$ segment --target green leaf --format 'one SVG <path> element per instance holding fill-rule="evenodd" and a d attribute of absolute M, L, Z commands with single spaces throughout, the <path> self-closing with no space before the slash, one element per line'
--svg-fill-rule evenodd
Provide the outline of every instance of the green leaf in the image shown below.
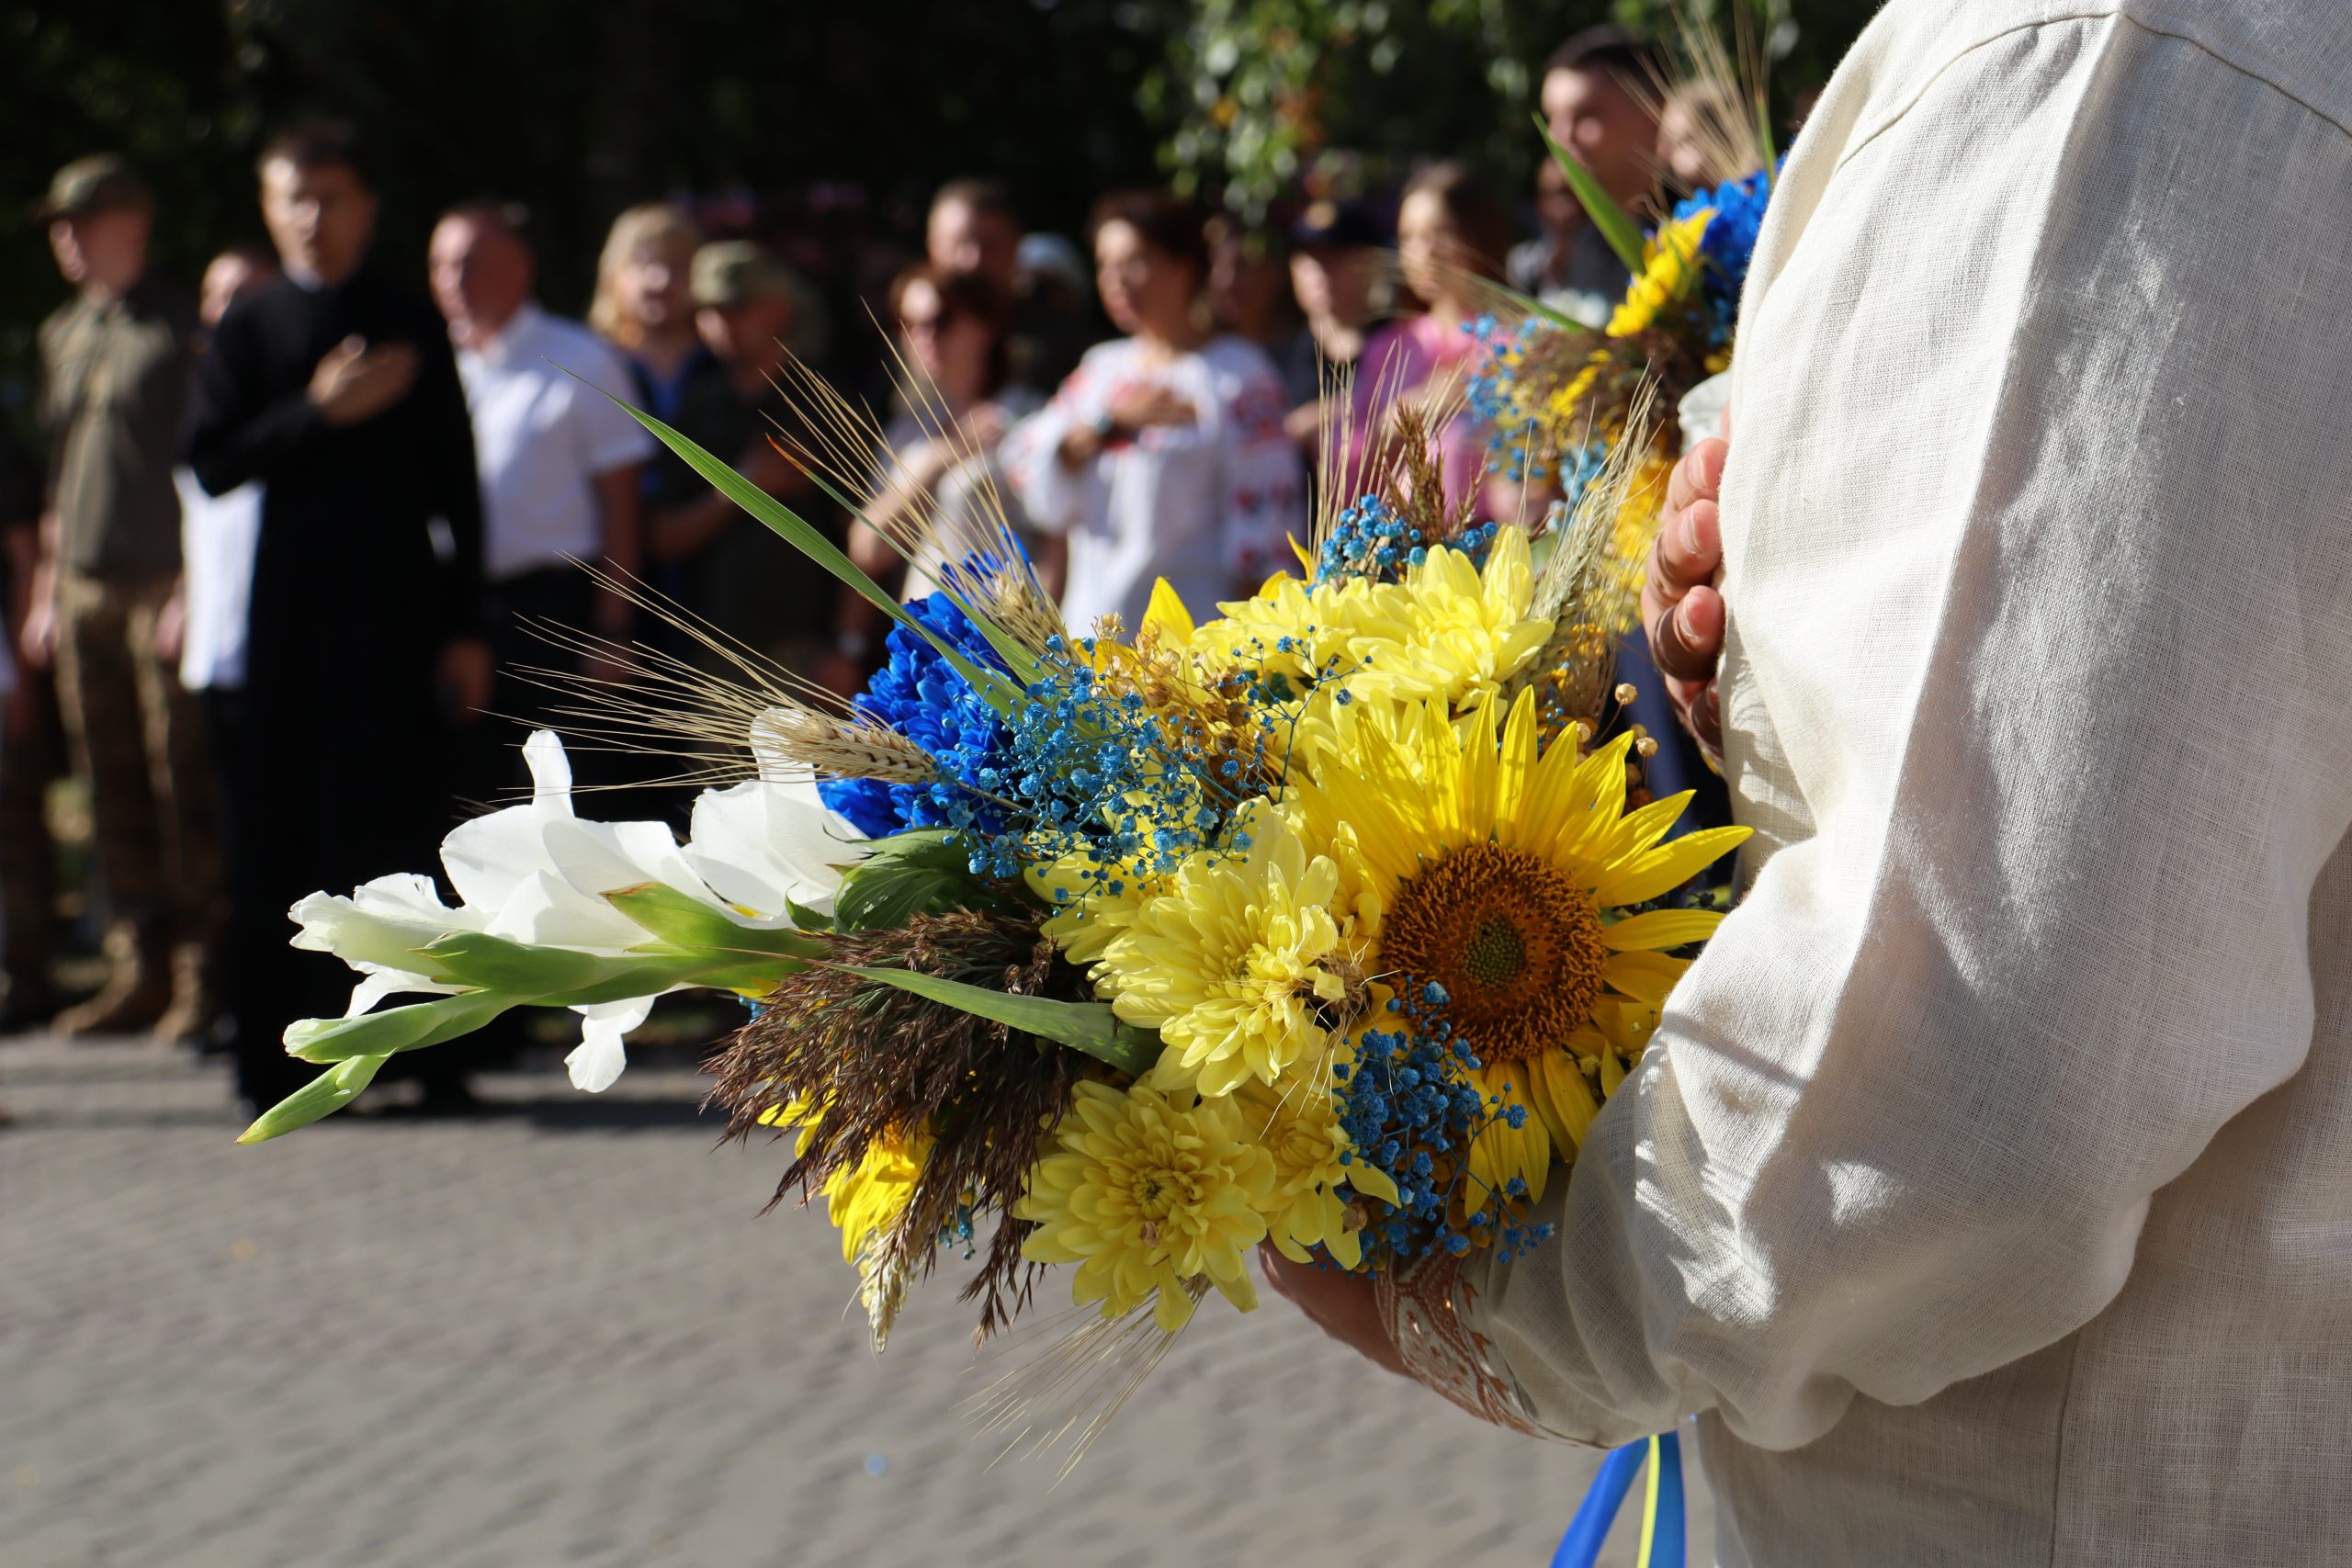
<path fill-rule="evenodd" d="M 946 595 L 1023 682 L 1034 682 L 1042 671 L 1036 657 L 1012 637 L 994 626 L 966 596 L 934 576 L 937 591 Z M 889 534 L 869 523 L 858 503 L 843 493 L 825 475 L 808 475 L 825 495 L 842 507 L 854 521 L 891 543 L 894 548 L 905 553 Z M 1012 548 L 1019 547 L 1008 540 Z"/>
<path fill-rule="evenodd" d="M 1638 277 L 1645 268 L 1642 230 L 1577 158 L 1554 139 L 1541 115 L 1534 118 L 1538 131 L 1595 227 L 1633 276 Z"/>
<path fill-rule="evenodd" d="M 991 706 L 1007 715 L 1016 710 L 1020 691 L 1000 672 L 984 669 L 907 612 L 894 595 L 886 592 L 842 550 L 792 510 L 748 481 L 705 448 L 656 418 L 615 397 L 611 400 L 636 419 L 713 487 L 899 624 L 924 637 Z"/>
<path fill-rule="evenodd" d="M 801 959 L 820 955 L 822 947 L 791 928 L 757 929 L 740 924 L 708 904 L 665 885 L 650 882 L 603 895 L 616 908 L 671 947 L 697 955 L 768 955 Z"/>
<path fill-rule="evenodd" d="M 347 1018 L 302 1020 L 289 1026 L 286 1032 L 287 1050 L 300 1059 L 315 1063 L 343 1062 L 366 1055 L 383 1056 L 447 1042 L 469 1032 L 526 998 L 505 993 L 471 991 Z"/>
<path fill-rule="evenodd" d="M 273 1138 L 321 1119 L 345 1106 L 364 1089 L 388 1058 L 388 1055 L 363 1055 L 340 1063 L 261 1114 L 235 1141 L 241 1145 L 252 1145 Z"/>
<path fill-rule="evenodd" d="M 526 997 L 572 989 L 591 984 L 605 973 L 605 962 L 594 955 L 567 949 L 520 942 L 478 931 L 460 931 L 443 936 L 417 952 L 431 963 L 435 975 L 459 985 Z"/>
<path fill-rule="evenodd" d="M 1137 1077 L 1155 1065 L 1161 1050 L 1158 1034 L 1120 1023 L 1109 1004 L 1014 995 L 906 970 L 842 965 L 848 972 L 1085 1053 Z"/>
<path fill-rule="evenodd" d="M 921 829 L 880 840 L 866 860 L 845 875 L 835 897 L 834 926 L 843 931 L 898 928 L 913 915 L 994 901 L 969 871 L 969 852 L 955 843 L 947 829 Z"/>

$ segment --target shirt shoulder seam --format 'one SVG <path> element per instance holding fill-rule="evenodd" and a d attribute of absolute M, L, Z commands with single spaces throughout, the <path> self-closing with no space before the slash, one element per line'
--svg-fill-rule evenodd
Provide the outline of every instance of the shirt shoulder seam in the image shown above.
<path fill-rule="evenodd" d="M 2217 63 L 2275 92 L 2346 137 L 2352 137 L 2352 123 L 2292 91 L 2267 74 L 2221 51 L 2207 41 L 2186 32 L 2157 26 L 2114 6 L 2038 18 L 2000 29 L 1953 52 L 1933 70 L 1901 106 L 1841 152 L 1832 172 L 1842 168 L 1874 141 L 1901 124 L 1949 71 L 1979 51 L 2010 37 L 2057 26 L 2113 18 L 2152 37 L 2169 39 L 2195 49 Z"/>
<path fill-rule="evenodd" d="M 2272 76 L 2222 51 L 2203 39 L 2180 30 L 2159 26 L 2126 12 L 2120 13 L 2121 19 L 2150 36 L 2172 39 L 2188 45 L 2224 67 L 2272 91 L 2348 138 L 2352 138 L 2352 124 L 2342 114 L 2327 109 L 2283 85 Z"/>

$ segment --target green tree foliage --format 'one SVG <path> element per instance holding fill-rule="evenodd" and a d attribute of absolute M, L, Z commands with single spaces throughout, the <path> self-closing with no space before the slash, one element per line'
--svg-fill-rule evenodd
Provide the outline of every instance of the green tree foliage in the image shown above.
<path fill-rule="evenodd" d="M 1338 179 L 1393 183 L 1414 159 L 1442 153 L 1477 161 L 1510 189 L 1529 179 L 1541 151 L 1528 130 L 1544 62 L 1559 43 L 1580 28 L 1612 21 L 1659 36 L 1672 32 L 1675 0 L 1193 0 L 1172 6 L 1168 59 L 1144 81 L 1144 104 L 1172 129 L 1163 145 L 1163 162 L 1180 185 L 1255 217 L 1321 164 L 1339 165 Z M 1805 89 L 1818 86 L 1875 6 L 1875 0 L 1765 0 L 1749 7 L 1755 39 L 1772 51 L 1775 106 L 1783 117 Z M 1747 0 L 1690 0 L 1690 16 L 1730 31 L 1729 6 Z"/>

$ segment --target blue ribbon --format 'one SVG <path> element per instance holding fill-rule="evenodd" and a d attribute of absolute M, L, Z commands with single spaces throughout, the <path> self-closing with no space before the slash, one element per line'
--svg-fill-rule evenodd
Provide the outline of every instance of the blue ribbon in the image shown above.
<path fill-rule="evenodd" d="M 1687 1547 L 1683 1472 L 1678 1434 L 1671 1430 L 1614 1450 L 1606 1458 L 1554 1555 L 1551 1568 L 1595 1568 L 1611 1528 L 1634 1479 L 1647 1461 L 1648 1480 L 1645 1491 L 1637 1568 L 1685 1568 Z"/>

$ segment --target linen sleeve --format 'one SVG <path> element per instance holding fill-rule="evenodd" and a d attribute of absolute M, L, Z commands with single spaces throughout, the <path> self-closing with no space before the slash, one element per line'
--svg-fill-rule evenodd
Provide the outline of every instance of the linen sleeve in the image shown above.
<path fill-rule="evenodd" d="M 1516 1262 L 1464 1270 L 1466 1316 L 1532 1418 L 1561 1436 L 1615 1443 L 1709 1408 L 1748 1443 L 1791 1449 L 1821 1437 L 1857 1396 L 1907 1405 L 2064 1338 L 2124 1290 L 2150 1205 L 2239 1111 L 2299 1071 L 2315 1027 L 2308 903 L 2352 816 L 2352 452 L 2339 423 L 2352 399 L 2352 272 L 2337 227 L 2352 202 L 2352 138 L 2285 96 L 2177 39 L 2085 21 L 2014 35 L 1943 72 L 1905 111 L 1829 149 L 1801 143 L 1766 244 L 1777 273 L 1744 318 L 1724 522 L 1731 626 L 1723 681 L 1731 784 L 1774 852 L 1671 999 L 1655 1040 L 1537 1211 L 1558 1235 Z"/>
<path fill-rule="evenodd" d="M 1307 531 L 1300 457 L 1283 431 L 1284 399 L 1279 378 L 1260 355 L 1257 362 L 1219 388 L 1225 405 L 1220 424 L 1223 493 L 1219 544 L 1221 567 L 1240 591 L 1253 591 L 1268 573 L 1292 561 L 1284 540 L 1295 537 L 1305 546 Z"/>

